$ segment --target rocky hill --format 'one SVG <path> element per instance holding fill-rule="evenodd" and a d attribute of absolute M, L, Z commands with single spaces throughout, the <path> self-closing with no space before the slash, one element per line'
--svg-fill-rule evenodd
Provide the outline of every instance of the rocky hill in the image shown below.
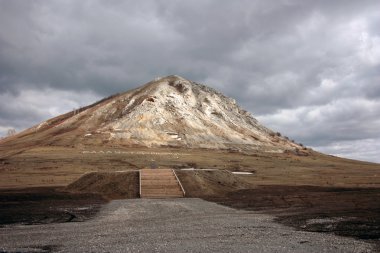
<path fill-rule="evenodd" d="M 82 147 L 80 146 L 125 146 L 168 147 L 223 149 L 252 150 L 259 150 L 271 152 L 282 152 L 286 150 L 294 150 L 303 148 L 262 125 L 246 111 L 237 105 L 236 101 L 207 86 L 190 81 L 178 76 L 169 76 L 162 78 L 158 78 L 138 88 L 106 98 L 94 104 L 45 121 L 12 137 L 3 140 L 2 145 L 13 145 L 32 146 L 41 145 Z"/>

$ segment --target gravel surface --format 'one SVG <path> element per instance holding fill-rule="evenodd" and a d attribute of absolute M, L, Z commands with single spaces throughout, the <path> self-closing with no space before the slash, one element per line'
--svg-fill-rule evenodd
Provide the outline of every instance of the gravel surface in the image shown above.
<path fill-rule="evenodd" d="M 237 210 L 199 199 L 160 199 L 156 200 L 144 199 L 119 200 L 113 201 L 103 207 L 99 214 L 94 219 L 84 222 L 37 225 L 12 225 L 8 227 L 0 228 L 0 252 L 306 252 L 310 253 L 315 252 L 375 252 L 370 244 L 350 238 L 339 237 L 331 234 L 316 233 L 297 231 L 289 227 L 273 222 L 274 217 L 253 212 Z"/>

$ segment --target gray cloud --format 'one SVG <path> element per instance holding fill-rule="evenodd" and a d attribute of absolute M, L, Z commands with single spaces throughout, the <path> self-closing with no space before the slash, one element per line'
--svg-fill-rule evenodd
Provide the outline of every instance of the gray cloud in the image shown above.
<path fill-rule="evenodd" d="M 5 135 L 8 129 L 13 128 L 20 130 L 52 117 L 65 113 L 70 110 L 79 108 L 102 98 L 92 92 L 63 91 L 48 88 L 43 90 L 25 89 L 21 90 L 17 94 L 7 93 L 0 94 L 0 135 Z"/>
<path fill-rule="evenodd" d="M 163 1 L 41 1 L 0 0 L 0 135 L 12 127 L 21 130 L 42 120 L 111 94 L 127 90 L 150 80 L 157 76 L 176 74 L 211 86 L 234 98 L 267 125 L 311 146 L 318 147 L 329 152 L 343 146 L 335 143 L 362 142 L 364 147 L 369 140 L 379 138 L 379 119 L 380 75 L 380 11 L 375 0 L 356 1 L 352 0 L 320 1 L 291 0 L 273 1 L 255 1 L 249 0 L 229 1 L 205 0 L 183 2 L 174 0 Z M 354 157 L 356 150 L 349 152 L 344 153 Z"/>
<path fill-rule="evenodd" d="M 325 146 L 316 146 L 315 148 L 325 153 L 348 158 L 361 160 L 366 161 L 371 161 L 380 163 L 378 150 L 380 149 L 380 138 L 371 138 L 369 139 L 365 139 L 354 141 L 339 141 L 331 143 Z"/>

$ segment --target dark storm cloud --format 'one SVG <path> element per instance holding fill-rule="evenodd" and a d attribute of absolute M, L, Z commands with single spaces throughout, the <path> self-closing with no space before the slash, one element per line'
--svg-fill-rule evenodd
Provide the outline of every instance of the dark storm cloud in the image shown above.
<path fill-rule="evenodd" d="M 7 128 L 14 127 L 19 130 L 47 118 L 108 95 L 129 89 L 159 76 L 175 74 L 212 86 L 232 97 L 266 124 L 298 140 L 325 150 L 336 150 L 339 142 L 371 143 L 367 140 L 380 138 L 378 116 L 380 91 L 379 87 L 380 51 L 380 9 L 376 0 L 356 1 L 352 0 L 322 1 L 287 0 L 277 1 L 254 1 L 250 0 L 230 1 L 203 0 L 195 1 L 37 1 L 0 0 L 0 92 L 2 101 L 0 112 L 0 133 L 5 133 Z M 332 144 L 335 149 L 327 149 Z"/>

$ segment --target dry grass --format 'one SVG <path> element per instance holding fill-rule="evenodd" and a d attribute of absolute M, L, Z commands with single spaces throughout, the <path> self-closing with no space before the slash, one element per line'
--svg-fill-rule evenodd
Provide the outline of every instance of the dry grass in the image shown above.
<path fill-rule="evenodd" d="M 315 152 L 308 156 L 299 156 L 292 154 L 256 153 L 243 153 L 211 150 L 166 148 L 156 149 L 141 148 L 107 149 L 84 147 L 80 149 L 74 148 L 52 147 L 43 147 L 26 150 L 20 152 L 14 151 L 8 153 L 0 149 L 1 158 L 0 163 L 0 188 L 9 188 L 43 186 L 60 186 L 69 184 L 87 172 L 109 172 L 129 170 L 135 170 L 140 168 L 154 166 L 178 168 L 193 167 L 200 169 L 217 169 L 235 171 L 244 171 L 255 172 L 249 176 L 239 176 L 255 185 L 304 185 L 350 187 L 380 187 L 380 165 L 323 155 Z"/>

